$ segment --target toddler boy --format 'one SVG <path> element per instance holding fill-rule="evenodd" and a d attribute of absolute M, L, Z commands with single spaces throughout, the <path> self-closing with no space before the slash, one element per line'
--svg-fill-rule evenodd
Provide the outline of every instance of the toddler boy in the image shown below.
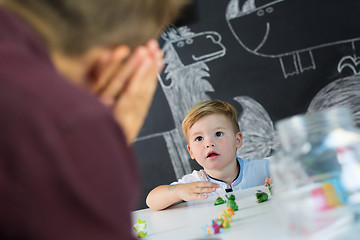
<path fill-rule="evenodd" d="M 190 154 L 191 158 L 196 160 L 198 164 L 204 168 L 199 171 L 194 170 L 191 174 L 184 175 L 180 180 L 169 185 L 162 185 L 157 187 L 150 192 L 147 197 L 146 202 L 149 207 L 155 210 L 161 210 L 174 204 L 183 201 L 189 201 L 207 198 L 209 194 L 222 194 L 235 190 L 253 187 L 264 184 L 267 185 L 270 180 L 270 175 L 268 165 L 268 160 L 262 159 L 244 160 L 236 156 L 236 150 L 242 146 L 242 137 L 237 120 L 237 114 L 235 108 L 228 103 L 216 100 L 202 102 L 197 104 L 189 111 L 182 124 L 183 132 L 187 142 L 187 148 Z"/>

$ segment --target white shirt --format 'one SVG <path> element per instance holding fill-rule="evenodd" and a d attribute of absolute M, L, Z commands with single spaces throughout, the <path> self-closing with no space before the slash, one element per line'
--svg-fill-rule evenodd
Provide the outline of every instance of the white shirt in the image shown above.
<path fill-rule="evenodd" d="M 203 169 L 199 171 L 195 170 L 190 174 L 184 176 L 176 182 L 171 183 L 171 185 L 189 183 L 199 181 L 208 181 L 219 184 L 221 186 L 213 193 L 224 197 L 225 193 L 241 189 L 251 188 L 256 186 L 263 185 L 265 182 L 266 177 L 270 177 L 269 168 L 269 161 L 266 159 L 254 159 L 244 160 L 238 157 L 237 158 L 240 168 L 239 175 L 235 178 L 230 186 L 224 181 L 213 178 L 206 173 Z"/>

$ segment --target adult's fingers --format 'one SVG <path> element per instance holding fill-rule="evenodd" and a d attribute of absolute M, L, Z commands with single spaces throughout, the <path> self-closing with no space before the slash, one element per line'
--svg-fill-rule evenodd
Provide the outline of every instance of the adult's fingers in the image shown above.
<path fill-rule="evenodd" d="M 92 93 L 93 92 L 97 94 L 101 93 L 103 89 L 107 86 L 117 72 L 118 69 L 124 64 L 124 60 L 128 57 L 130 53 L 130 49 L 128 47 L 124 46 L 118 46 L 112 53 L 112 54 L 105 55 L 99 60 L 100 62 L 98 68 L 99 73 L 99 77 L 91 86 Z"/>
<path fill-rule="evenodd" d="M 128 142 L 132 142 L 136 137 L 141 128 L 142 125 L 145 118 L 158 82 L 157 77 L 157 62 L 149 55 L 147 54 L 142 57 L 140 63 L 128 77 L 127 81 L 114 98 L 115 102 L 113 110 L 117 119 L 123 127 L 126 134 Z"/>
<path fill-rule="evenodd" d="M 117 69 L 117 73 L 112 78 L 107 86 L 101 94 L 101 99 L 107 99 L 110 101 L 114 101 L 117 96 L 121 94 L 121 93 L 127 86 L 127 82 L 132 79 L 134 75 L 136 75 L 140 68 L 145 64 L 142 63 L 148 61 L 148 56 L 147 50 L 143 47 L 139 47 L 125 64 L 123 64 Z"/>
<path fill-rule="evenodd" d="M 158 64 L 157 71 L 158 69 L 158 73 L 160 73 L 164 65 L 164 61 L 163 60 L 164 56 L 164 52 L 159 48 L 159 45 L 157 41 L 153 39 L 151 41 L 150 39 L 146 45 L 146 46 L 149 51 L 149 53 L 157 63 Z"/>

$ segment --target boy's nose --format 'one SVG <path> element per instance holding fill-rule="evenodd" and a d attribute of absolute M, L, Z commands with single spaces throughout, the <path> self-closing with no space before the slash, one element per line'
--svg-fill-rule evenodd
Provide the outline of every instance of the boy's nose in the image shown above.
<path fill-rule="evenodd" d="M 209 142 L 206 144 L 206 148 L 213 147 L 215 146 L 215 144 L 211 142 Z"/>

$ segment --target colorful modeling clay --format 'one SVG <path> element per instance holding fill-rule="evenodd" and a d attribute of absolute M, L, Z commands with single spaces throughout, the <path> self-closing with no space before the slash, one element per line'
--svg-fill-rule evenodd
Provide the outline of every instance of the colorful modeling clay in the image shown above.
<path fill-rule="evenodd" d="M 211 225 L 206 225 L 202 227 L 204 234 L 204 236 L 212 235 L 216 234 L 221 233 L 224 231 L 224 228 L 228 228 L 230 227 L 230 223 L 232 220 L 232 216 L 235 214 L 232 208 L 230 207 L 226 208 L 228 209 L 222 210 L 221 214 L 217 219 L 213 220 Z"/>
<path fill-rule="evenodd" d="M 220 233 L 221 233 L 225 230 L 222 227 L 221 222 L 217 220 L 213 220 L 212 223 L 213 224 L 209 226 L 205 225 L 203 228 L 204 232 L 204 235 L 212 235 Z"/>
<path fill-rule="evenodd" d="M 259 203 L 264 202 L 268 200 L 268 194 L 259 190 L 257 190 L 256 194 L 257 202 Z"/>
<path fill-rule="evenodd" d="M 231 194 L 228 198 L 227 194 L 226 197 L 228 199 L 227 206 L 232 208 L 233 211 L 237 211 L 238 210 L 238 206 L 235 201 L 235 196 Z"/>
<path fill-rule="evenodd" d="M 230 207 L 226 208 L 228 209 L 222 211 L 221 214 L 218 219 L 222 221 L 222 227 L 225 228 L 229 228 L 230 226 L 230 224 L 229 224 L 232 220 L 232 216 L 235 214 L 232 208 Z"/>
<path fill-rule="evenodd" d="M 142 238 L 146 237 L 147 233 L 147 232 L 143 230 L 145 230 L 147 226 L 145 221 L 143 221 L 140 219 L 139 218 L 137 222 L 134 226 L 134 229 L 137 233 L 138 238 Z"/>
<path fill-rule="evenodd" d="M 218 198 L 217 198 L 215 203 L 214 204 L 215 206 L 218 205 L 226 203 L 225 199 L 224 201 L 219 195 Z"/>

